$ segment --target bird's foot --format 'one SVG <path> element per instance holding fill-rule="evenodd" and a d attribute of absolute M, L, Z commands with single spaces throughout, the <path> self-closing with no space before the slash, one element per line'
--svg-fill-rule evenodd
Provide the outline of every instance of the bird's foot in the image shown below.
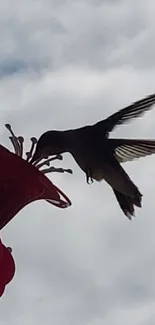
<path fill-rule="evenodd" d="M 86 172 L 86 179 L 88 185 L 89 183 L 89 185 L 93 183 L 92 173 L 90 169 L 87 169 Z"/>

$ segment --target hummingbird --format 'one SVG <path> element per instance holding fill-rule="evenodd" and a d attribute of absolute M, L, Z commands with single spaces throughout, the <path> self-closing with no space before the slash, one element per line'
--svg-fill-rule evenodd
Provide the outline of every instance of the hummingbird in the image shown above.
<path fill-rule="evenodd" d="M 155 140 L 109 138 L 110 132 L 112 132 L 116 126 L 123 124 L 132 119 L 142 116 L 144 112 L 150 110 L 155 103 L 155 94 L 152 94 L 138 101 L 133 102 L 132 104 L 120 110 L 106 118 L 92 125 L 88 125 L 78 128 L 61 131 L 55 130 L 50 130 L 42 134 L 38 140 L 34 154 L 30 162 L 35 165 L 37 161 L 46 158 L 49 156 L 62 154 L 66 152 L 70 153 L 86 176 L 86 180 L 88 184 L 92 183 L 94 180 L 99 181 L 105 180 L 110 185 L 122 211 L 131 220 L 134 215 L 135 217 L 135 206 L 142 207 L 142 195 L 137 186 L 133 182 L 129 176 L 123 168 L 121 164 L 142 157 L 155 153 Z"/>

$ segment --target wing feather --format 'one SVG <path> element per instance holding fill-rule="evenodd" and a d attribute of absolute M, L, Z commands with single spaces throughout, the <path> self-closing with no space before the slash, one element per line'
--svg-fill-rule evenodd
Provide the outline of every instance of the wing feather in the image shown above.
<path fill-rule="evenodd" d="M 132 160 L 147 156 L 155 153 L 155 140 L 143 140 L 123 139 L 109 139 L 110 143 L 109 143 L 112 149 L 117 160 L 122 163 L 123 162 L 132 161 Z"/>
<path fill-rule="evenodd" d="M 102 128 L 104 133 L 108 135 L 108 133 L 112 131 L 115 127 L 115 126 L 120 125 L 131 119 L 139 117 L 147 111 L 150 110 L 155 103 L 155 94 L 152 94 L 140 100 L 135 102 L 132 104 L 128 106 L 109 116 L 108 118 L 101 121 L 95 124 L 96 127 L 98 128 Z"/>

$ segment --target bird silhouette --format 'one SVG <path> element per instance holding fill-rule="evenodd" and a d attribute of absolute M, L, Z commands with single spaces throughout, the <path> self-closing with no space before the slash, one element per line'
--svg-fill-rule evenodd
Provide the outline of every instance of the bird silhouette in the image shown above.
<path fill-rule="evenodd" d="M 131 220 L 135 213 L 134 206 L 141 207 L 142 195 L 139 190 L 122 167 L 120 163 L 122 163 L 155 153 L 155 140 L 145 140 L 109 138 L 109 134 L 115 127 L 124 123 L 131 119 L 139 117 L 145 112 L 151 109 L 155 102 L 155 93 L 142 99 L 118 111 L 107 118 L 92 125 L 88 125 L 80 128 L 61 131 L 54 130 L 43 133 L 39 139 L 33 156 L 31 162 L 32 163 L 52 155 L 62 154 L 68 152 L 73 156 L 76 162 L 86 175 L 86 179 L 87 183 L 94 180 L 99 181 L 104 180 L 111 186 L 120 207 L 126 216 Z"/>

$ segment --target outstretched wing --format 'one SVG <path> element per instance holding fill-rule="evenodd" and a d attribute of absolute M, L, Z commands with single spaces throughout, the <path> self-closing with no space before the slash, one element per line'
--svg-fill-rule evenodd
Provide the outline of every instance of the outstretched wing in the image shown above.
<path fill-rule="evenodd" d="M 142 140 L 122 139 L 109 139 L 109 145 L 112 150 L 113 151 L 116 158 L 120 163 L 125 163 L 123 162 L 131 161 L 138 158 L 147 156 L 152 154 L 155 153 L 155 140 Z"/>
<path fill-rule="evenodd" d="M 151 109 L 152 107 L 155 103 L 155 94 L 153 94 L 141 100 L 135 102 L 129 106 L 126 107 L 113 114 L 106 119 L 99 122 L 95 124 L 96 127 L 103 128 L 103 132 L 107 134 L 113 130 L 115 126 L 120 125 L 131 119 L 136 118 L 140 116 L 145 112 Z"/>

